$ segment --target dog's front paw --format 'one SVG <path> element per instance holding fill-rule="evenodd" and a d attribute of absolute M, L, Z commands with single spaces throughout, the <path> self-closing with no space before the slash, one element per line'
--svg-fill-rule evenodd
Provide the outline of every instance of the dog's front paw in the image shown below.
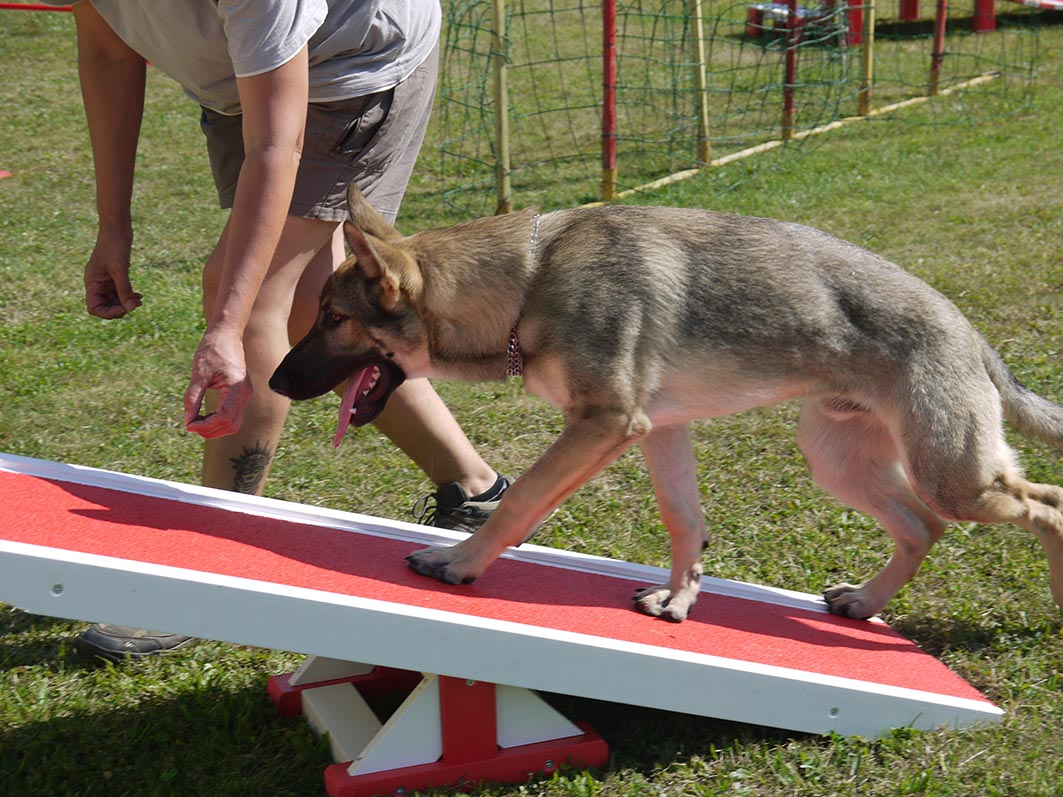
<path fill-rule="evenodd" d="M 463 567 L 457 559 L 455 547 L 435 546 L 411 553 L 406 558 L 409 567 L 419 574 L 432 578 L 444 583 L 453 585 L 473 583 L 478 574 L 470 571 L 467 567 Z"/>
<path fill-rule="evenodd" d="M 866 588 L 850 584 L 844 583 L 835 586 L 824 591 L 823 596 L 831 613 L 853 619 L 863 620 L 874 616 L 884 607 L 869 594 Z"/>
<path fill-rule="evenodd" d="M 643 588 L 637 591 L 634 597 L 635 606 L 639 612 L 674 622 L 680 622 L 686 619 L 696 600 L 697 592 L 693 590 L 673 590 L 666 585 Z"/>

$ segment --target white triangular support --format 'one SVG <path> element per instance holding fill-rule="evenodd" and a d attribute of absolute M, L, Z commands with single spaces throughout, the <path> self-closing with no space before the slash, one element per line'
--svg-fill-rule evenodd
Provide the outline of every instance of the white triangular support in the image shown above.
<path fill-rule="evenodd" d="M 542 699 L 538 694 L 530 690 L 518 687 L 498 685 L 496 689 L 497 729 L 498 746 L 507 748 L 581 735 L 583 731 Z"/>
<path fill-rule="evenodd" d="M 372 709 L 354 686 L 348 683 L 339 683 L 306 690 L 302 693 L 303 713 L 312 729 L 319 735 L 327 736 L 333 761 L 350 761 L 360 754 L 378 733 L 382 726 Z"/>
<path fill-rule="evenodd" d="M 443 751 L 443 744 L 440 713 L 439 678 L 434 675 L 427 675 L 387 721 L 356 756 L 338 761 L 351 760 L 347 773 L 352 776 L 431 763 L 439 760 Z"/>
<path fill-rule="evenodd" d="M 356 676 L 369 674 L 375 669 L 374 665 L 347 661 L 320 656 L 308 656 L 303 663 L 291 676 L 288 683 L 293 687 L 346 679 Z"/>

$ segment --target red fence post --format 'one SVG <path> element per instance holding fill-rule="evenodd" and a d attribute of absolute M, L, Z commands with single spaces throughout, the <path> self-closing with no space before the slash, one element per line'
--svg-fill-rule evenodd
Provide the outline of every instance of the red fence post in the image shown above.
<path fill-rule="evenodd" d="M 616 27 L 615 22 L 616 4 L 615 0 L 603 0 L 602 8 L 603 18 L 603 100 L 602 123 L 602 198 L 605 202 L 614 200 L 617 194 L 616 109 Z"/>
<path fill-rule="evenodd" d="M 933 38 L 933 44 L 928 92 L 931 96 L 937 95 L 939 89 L 941 68 L 945 54 L 944 44 L 947 20 L 947 0 L 937 0 Z"/>
<path fill-rule="evenodd" d="M 972 31 L 975 33 L 986 33 L 995 31 L 995 0 L 975 0 L 972 23 Z"/>
<path fill-rule="evenodd" d="M 847 28 L 846 44 L 849 46 L 860 46 L 863 42 L 863 32 L 864 0 L 846 0 Z"/>

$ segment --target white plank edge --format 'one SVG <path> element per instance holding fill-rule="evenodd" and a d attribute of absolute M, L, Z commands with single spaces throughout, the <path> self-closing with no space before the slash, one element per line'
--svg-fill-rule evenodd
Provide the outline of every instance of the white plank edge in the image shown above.
<path fill-rule="evenodd" d="M 0 540 L 0 599 L 32 612 L 69 619 L 100 620 L 138 627 L 152 627 L 213 639 L 395 667 L 808 732 L 876 736 L 894 727 L 959 727 L 997 720 L 1003 712 L 988 702 L 599 637 L 240 578 Z"/>

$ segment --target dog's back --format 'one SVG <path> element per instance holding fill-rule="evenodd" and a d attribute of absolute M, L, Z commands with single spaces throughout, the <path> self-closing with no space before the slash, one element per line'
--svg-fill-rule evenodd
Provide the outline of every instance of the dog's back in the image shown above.
<path fill-rule="evenodd" d="M 543 217 L 538 268 L 526 301 L 525 318 L 545 320 L 535 329 L 540 351 L 558 353 L 598 380 L 618 371 L 652 382 L 687 384 L 691 392 L 704 392 L 704 381 L 727 378 L 729 395 L 741 381 L 756 381 L 764 404 L 811 391 L 860 393 L 865 380 L 875 384 L 867 390 L 880 394 L 882 385 L 904 381 L 907 369 L 924 369 L 940 360 L 943 349 L 981 365 L 981 339 L 949 300 L 886 259 L 812 228 L 789 223 L 703 211 L 622 206 L 557 212 Z"/>

